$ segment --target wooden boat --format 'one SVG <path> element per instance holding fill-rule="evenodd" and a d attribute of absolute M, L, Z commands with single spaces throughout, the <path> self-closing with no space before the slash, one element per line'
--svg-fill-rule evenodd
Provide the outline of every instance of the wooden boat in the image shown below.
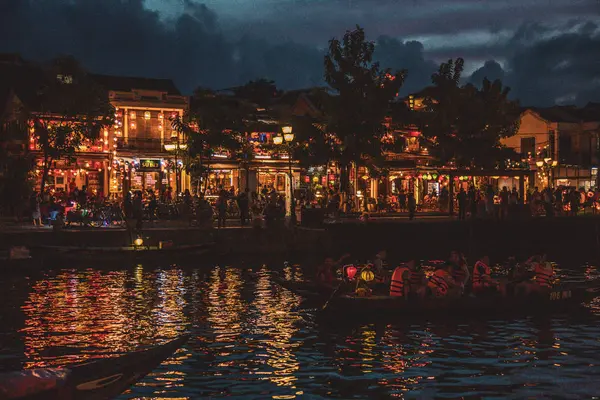
<path fill-rule="evenodd" d="M 428 298 L 424 300 L 410 300 L 382 295 L 378 296 L 359 297 L 354 294 L 346 294 L 332 298 L 326 311 L 338 314 L 347 314 L 351 315 L 364 314 L 371 314 L 384 315 L 389 314 L 407 316 L 412 315 L 416 316 L 453 315 L 457 314 L 479 316 L 484 315 L 513 314 L 533 314 L 566 310 L 581 306 L 584 302 L 589 301 L 600 295 L 600 286 L 571 286 L 556 287 L 552 292 L 544 294 L 534 294 L 527 296 L 511 296 L 503 297 L 496 295 L 480 296 L 476 297 L 471 295 L 454 299 L 446 298 L 442 299 Z"/>
<path fill-rule="evenodd" d="M 337 287 L 340 282 L 336 282 L 332 285 L 325 285 L 310 281 L 293 281 L 287 280 L 275 273 L 272 276 L 272 281 L 300 296 L 301 296 L 307 300 L 325 300 L 329 298 Z"/>
<path fill-rule="evenodd" d="M 59 262 L 88 262 L 92 261 L 105 262 L 113 260 L 118 261 L 128 260 L 131 261 L 138 261 L 164 259 L 171 261 L 175 258 L 187 258 L 207 254 L 215 243 L 201 243 L 203 244 L 186 245 L 182 245 L 165 248 L 160 248 L 157 246 L 150 246 L 100 247 L 58 246 L 41 246 L 34 249 L 35 254 L 44 259 L 45 264 L 51 264 Z"/>
<path fill-rule="evenodd" d="M 97 359 L 86 363 L 58 368 L 31 369 L 15 372 L 0 374 L 0 399 L 39 400 L 67 399 L 72 400 L 100 400 L 111 399 L 119 395 L 150 372 L 171 355 L 188 340 L 189 336 L 185 335 L 162 345 L 156 346 L 147 350 L 136 351 L 122 356 L 113 358 Z"/>

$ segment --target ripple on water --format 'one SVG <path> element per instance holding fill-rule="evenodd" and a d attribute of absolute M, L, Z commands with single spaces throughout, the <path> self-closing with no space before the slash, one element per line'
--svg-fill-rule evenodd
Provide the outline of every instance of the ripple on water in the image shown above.
<path fill-rule="evenodd" d="M 185 331 L 193 332 L 192 339 L 172 357 L 122 396 L 126 398 L 200 398 L 241 397 L 245 399 L 340 398 L 444 398 L 469 397 L 510 398 L 573 398 L 590 397 L 600 392 L 600 331 L 599 324 L 600 300 L 590 303 L 588 315 L 502 320 L 475 318 L 467 323 L 447 321 L 378 323 L 322 324 L 315 317 L 315 311 L 301 308 L 301 298 L 273 284 L 268 267 L 263 265 L 253 269 L 254 275 L 235 267 L 221 266 L 200 270 L 134 268 L 113 270 L 62 270 L 31 279 L 13 278 L 1 282 L 0 360 L 10 360 L 2 365 L 16 365 L 15 358 L 27 367 L 62 365 L 95 357 L 108 357 L 169 340 Z M 598 278 L 596 269 L 589 266 L 576 273 L 562 269 L 563 280 L 579 282 Z M 303 270 L 298 266 L 287 265 L 282 272 L 286 277 L 303 280 Z"/>

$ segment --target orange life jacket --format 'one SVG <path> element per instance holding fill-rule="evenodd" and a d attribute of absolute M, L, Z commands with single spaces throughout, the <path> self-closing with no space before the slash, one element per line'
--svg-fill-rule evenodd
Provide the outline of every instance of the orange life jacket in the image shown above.
<path fill-rule="evenodd" d="M 491 271 L 490 267 L 481 261 L 477 261 L 474 267 L 473 272 L 473 289 L 479 289 L 489 287 L 491 287 L 493 283 L 491 279 Z M 481 267 L 483 268 L 484 272 L 480 272 Z"/>
<path fill-rule="evenodd" d="M 436 296 L 443 296 L 447 294 L 449 287 L 448 283 L 445 279 L 450 277 L 450 275 L 447 271 L 440 269 L 435 271 L 434 275 L 429 278 L 428 286 L 430 287 Z"/>
<path fill-rule="evenodd" d="M 404 297 L 405 293 L 405 288 L 407 283 L 402 276 L 407 272 L 409 272 L 408 268 L 403 266 L 398 266 L 394 271 L 391 278 L 390 291 L 390 296 L 400 297 Z"/>
<path fill-rule="evenodd" d="M 536 263 L 534 268 L 535 278 L 535 283 L 540 286 L 545 287 L 552 287 L 551 282 L 553 275 L 553 269 L 550 263 Z"/>

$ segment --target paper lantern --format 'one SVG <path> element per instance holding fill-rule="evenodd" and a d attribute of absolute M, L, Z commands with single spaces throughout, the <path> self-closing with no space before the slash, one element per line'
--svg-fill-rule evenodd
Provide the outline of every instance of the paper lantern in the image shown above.
<path fill-rule="evenodd" d="M 361 279 L 367 282 L 373 281 L 375 276 L 374 273 L 369 269 L 363 269 L 360 276 L 361 276 Z"/>
<path fill-rule="evenodd" d="M 346 265 L 345 268 L 346 274 L 349 280 L 353 280 L 357 272 L 357 268 L 353 265 Z"/>

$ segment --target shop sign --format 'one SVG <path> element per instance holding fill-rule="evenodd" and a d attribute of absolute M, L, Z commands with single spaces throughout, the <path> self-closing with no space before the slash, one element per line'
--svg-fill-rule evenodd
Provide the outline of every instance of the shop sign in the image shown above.
<path fill-rule="evenodd" d="M 153 172 L 160 171 L 161 169 L 161 163 L 159 159 L 140 159 L 139 167 L 139 171 L 146 172 Z"/>

